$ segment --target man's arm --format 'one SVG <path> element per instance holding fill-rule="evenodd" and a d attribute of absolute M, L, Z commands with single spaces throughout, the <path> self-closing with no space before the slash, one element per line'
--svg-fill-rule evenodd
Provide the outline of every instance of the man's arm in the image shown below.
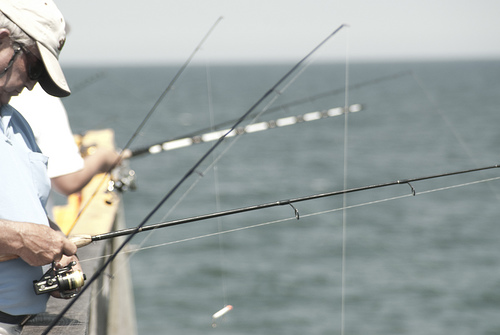
<path fill-rule="evenodd" d="M 52 187 L 62 194 L 67 195 L 80 191 L 83 187 L 87 185 L 94 176 L 99 173 L 103 173 L 108 171 L 121 162 L 121 160 L 130 156 L 130 150 L 125 151 L 120 159 L 120 154 L 113 150 L 101 148 L 98 148 L 94 154 L 84 157 L 84 169 L 71 173 L 51 178 L 52 183 Z"/>

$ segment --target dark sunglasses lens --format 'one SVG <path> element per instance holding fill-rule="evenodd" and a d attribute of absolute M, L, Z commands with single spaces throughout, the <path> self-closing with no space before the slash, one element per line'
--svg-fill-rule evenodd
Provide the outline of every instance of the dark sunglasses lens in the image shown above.
<path fill-rule="evenodd" d="M 26 54 L 28 63 L 27 64 L 27 72 L 29 79 L 33 80 L 37 80 L 44 74 L 45 70 L 44 64 L 43 63 L 40 59 L 33 55 L 33 53 L 26 48 L 22 48 L 23 52 Z"/>
<path fill-rule="evenodd" d="M 36 80 L 40 78 L 43 74 L 45 70 L 44 66 L 39 60 L 34 63 L 36 64 L 29 65 L 28 70 L 28 75 L 31 80 Z"/>

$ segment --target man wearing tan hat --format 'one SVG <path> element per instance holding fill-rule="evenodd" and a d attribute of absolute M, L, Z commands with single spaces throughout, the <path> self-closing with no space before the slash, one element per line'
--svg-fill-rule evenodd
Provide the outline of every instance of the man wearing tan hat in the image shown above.
<path fill-rule="evenodd" d="M 70 91 L 58 61 L 59 53 L 65 43 L 65 24 L 62 15 L 51 0 L 0 0 L 0 181 L 0 254 L 11 254 L 19 257 L 0 263 L 0 334 L 19 334 L 24 323 L 30 316 L 44 311 L 48 298 L 46 294 L 36 295 L 33 288 L 33 280 L 40 279 L 43 273 L 42 266 L 54 262 L 63 266 L 75 259 L 76 246 L 61 233 L 50 228 L 44 207 L 50 188 L 50 183 L 46 170 L 47 157 L 40 152 L 28 123 L 17 111 L 8 104 L 12 96 L 16 96 L 25 88 L 31 90 L 38 81 L 47 93 L 60 97 L 68 96 Z"/>

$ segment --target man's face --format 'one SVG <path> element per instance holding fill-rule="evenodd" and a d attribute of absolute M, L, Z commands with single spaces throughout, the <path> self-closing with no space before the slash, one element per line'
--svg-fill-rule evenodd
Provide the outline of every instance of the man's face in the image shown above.
<path fill-rule="evenodd" d="M 37 55 L 37 50 L 24 50 L 14 46 L 1 48 L 0 55 L 0 69 L 4 69 L 8 67 L 9 63 L 12 62 L 10 67 L 0 78 L 0 105 L 8 104 L 12 96 L 18 96 L 25 87 L 31 90 L 36 83 L 36 80 L 29 79 L 28 72 L 28 68 L 35 67 L 38 61 L 36 57 Z"/>

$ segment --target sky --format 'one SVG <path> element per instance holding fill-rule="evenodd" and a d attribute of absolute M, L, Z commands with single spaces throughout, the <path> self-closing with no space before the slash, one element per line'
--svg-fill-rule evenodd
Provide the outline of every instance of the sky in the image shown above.
<path fill-rule="evenodd" d="M 299 60 L 342 24 L 348 25 L 332 37 L 318 59 L 329 61 L 381 61 L 483 59 L 500 59 L 500 0 L 176 0 L 54 0 L 70 25 L 67 41 L 60 58 L 62 65 L 139 65 L 183 63 L 189 56 L 219 17 L 223 18 L 200 49 L 195 58 L 213 63 L 230 63 L 295 62 Z"/>

